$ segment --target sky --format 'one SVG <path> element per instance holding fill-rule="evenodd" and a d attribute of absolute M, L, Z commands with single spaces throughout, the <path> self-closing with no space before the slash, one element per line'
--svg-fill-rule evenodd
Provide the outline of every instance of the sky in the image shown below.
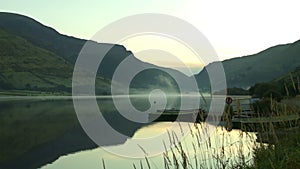
<path fill-rule="evenodd" d="M 16 0 L 0 0 L 0 11 L 19 13 L 33 18 L 42 23 L 55 29 L 60 33 L 84 39 L 89 39 L 103 27 L 117 20 L 127 16 L 143 13 L 158 13 L 171 15 L 182 19 L 192 24 L 204 34 L 214 48 L 220 60 L 254 54 L 275 45 L 290 43 L 300 39 L 300 24 L 299 20 L 300 12 L 299 8 L 300 1 L 296 0 L 253 0 L 249 1 L 233 0 L 155 0 L 148 1 L 136 0 L 111 0 L 107 1 L 99 0 L 91 0 L 87 1 L 79 0 L 42 0 L 28 0 L 24 1 Z M 144 61 L 167 67 L 179 68 L 183 65 L 178 64 L 176 58 L 170 60 L 170 56 L 137 56 L 137 57 Z M 199 72 L 205 63 L 195 60 L 195 56 L 187 54 L 184 56 L 176 56 L 192 69 L 193 74 Z M 154 40 L 165 42 L 166 46 L 172 42 L 165 39 L 158 39 L 154 36 L 151 41 L 148 35 L 142 38 L 136 38 L 141 41 L 150 42 L 146 45 L 155 45 Z M 136 44 L 129 40 L 124 46 L 135 53 Z M 173 49 L 180 49 L 182 48 L 174 43 Z M 181 49 L 182 53 L 187 50 Z"/>

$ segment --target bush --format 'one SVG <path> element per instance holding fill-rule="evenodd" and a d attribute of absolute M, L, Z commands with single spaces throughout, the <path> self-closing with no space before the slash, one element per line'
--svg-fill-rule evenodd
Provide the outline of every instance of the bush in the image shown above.
<path fill-rule="evenodd" d="M 273 83 L 259 83 L 257 84 L 256 84 L 252 87 L 249 89 L 250 94 L 254 96 L 255 97 L 261 98 L 266 97 L 270 97 L 270 92 L 275 93 L 275 97 L 276 95 L 278 98 L 282 97 L 281 93 L 283 92 L 282 88 L 280 86 Z"/>
<path fill-rule="evenodd" d="M 273 145 L 269 144 L 268 146 L 262 146 L 258 148 L 254 149 L 254 164 L 253 168 L 263 169 L 267 168 L 286 169 L 296 169 L 300 168 L 300 135 L 299 131 L 295 131 L 297 132 L 292 132 L 282 137 L 278 137 L 279 141 Z"/>
<path fill-rule="evenodd" d="M 270 98 L 273 97 L 271 98 L 279 102 L 281 101 L 283 97 L 282 94 L 277 91 L 273 90 L 269 90 L 262 95 L 264 99 L 265 98 Z"/>

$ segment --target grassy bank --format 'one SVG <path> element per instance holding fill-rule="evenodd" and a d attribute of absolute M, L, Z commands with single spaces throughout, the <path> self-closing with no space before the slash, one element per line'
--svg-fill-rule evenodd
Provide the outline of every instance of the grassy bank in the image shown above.
<path fill-rule="evenodd" d="M 295 131 L 286 133 L 285 135 L 281 135 L 279 138 L 277 135 L 277 140 L 274 144 L 270 144 L 265 146 L 258 147 L 254 149 L 254 159 L 253 157 L 254 164 L 248 168 L 259 169 L 296 169 L 300 168 L 300 131 L 299 127 Z"/>
<path fill-rule="evenodd" d="M 299 113 L 299 98 L 294 98 L 289 100 L 287 99 L 283 102 L 279 103 L 271 99 L 263 105 L 268 107 L 268 112 L 260 112 L 261 116 L 254 119 L 259 119 L 257 124 L 263 129 L 258 132 L 253 132 L 237 130 L 228 131 L 224 128 L 220 129 L 220 127 L 217 128 L 216 132 L 221 132 L 215 136 L 209 135 L 212 133 L 206 133 L 207 129 L 205 123 L 197 124 L 191 126 L 189 135 L 192 137 L 191 141 L 185 142 L 180 142 L 173 147 L 167 147 L 163 155 L 164 169 L 179 169 L 218 168 L 233 168 L 256 169 L 291 169 L 300 168 L 300 126 L 299 121 L 295 123 L 291 127 L 289 119 L 279 119 L 291 115 L 295 115 Z M 156 168 L 148 162 L 148 158 L 146 155 L 145 160 L 141 160 L 140 164 L 133 164 L 133 168 Z M 178 133 L 170 132 L 170 139 L 165 141 L 175 142 Z M 237 139 L 233 140 L 228 140 L 230 135 L 238 135 Z M 203 136 L 209 136 L 208 140 L 201 142 Z M 266 136 L 262 139 L 261 135 L 265 135 Z M 278 123 L 278 119 L 283 121 Z M 273 121 L 269 119 L 272 117 Z"/>
<path fill-rule="evenodd" d="M 263 169 L 267 168 L 278 169 L 296 169 L 300 168 L 300 123 L 298 120 L 298 125 L 294 128 L 287 128 L 274 130 L 269 136 L 267 142 L 271 142 L 272 144 L 265 145 L 258 147 L 254 148 L 253 153 L 254 151 L 253 165 L 249 168 L 258 169 Z M 291 107 L 290 111 L 295 114 L 300 113 L 299 108 L 300 104 L 300 97 L 295 97 L 293 98 L 285 99 L 281 102 L 288 106 L 286 107 Z M 291 113 L 289 112 L 283 112 L 286 113 Z"/>

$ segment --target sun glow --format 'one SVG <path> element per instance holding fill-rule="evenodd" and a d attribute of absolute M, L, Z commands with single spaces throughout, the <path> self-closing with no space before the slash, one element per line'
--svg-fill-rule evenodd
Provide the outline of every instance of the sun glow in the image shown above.
<path fill-rule="evenodd" d="M 203 67 L 204 63 L 201 59 L 201 57 L 196 55 L 189 47 L 175 39 L 166 36 L 150 34 L 136 36 L 128 38 L 121 42 L 127 49 L 132 51 L 137 58 L 145 62 L 148 62 L 159 66 L 171 68 L 176 69 L 188 75 L 191 75 L 199 72 Z"/>

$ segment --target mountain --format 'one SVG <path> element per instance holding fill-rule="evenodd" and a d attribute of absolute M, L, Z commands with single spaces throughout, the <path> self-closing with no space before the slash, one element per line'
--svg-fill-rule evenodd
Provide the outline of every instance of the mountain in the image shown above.
<path fill-rule="evenodd" d="M 4 90 L 15 89 L 23 90 L 50 91 L 58 91 L 71 92 L 71 81 L 73 69 L 73 65 L 57 55 L 51 52 L 36 46 L 30 43 L 26 40 L 22 38 L 9 33 L 1 29 L 0 30 L 0 89 Z M 108 85 L 109 83 L 102 80 L 98 78 L 96 82 L 102 85 Z"/>
<path fill-rule="evenodd" d="M 15 35 L 23 38 L 34 45 L 39 47 L 50 51 L 64 58 L 68 61 L 75 62 L 78 54 L 86 41 L 87 40 L 78 39 L 73 37 L 62 35 L 52 28 L 46 26 L 42 24 L 31 18 L 22 15 L 11 13 L 0 12 L 0 28 L 1 28 Z"/>
<path fill-rule="evenodd" d="M 1 61 L 1 65 L 11 65 L 1 67 L 0 78 L 2 90 L 12 89 L 49 90 L 59 90 L 70 91 L 72 74 L 73 68 L 79 53 L 87 40 L 77 38 L 61 34 L 52 28 L 46 26 L 31 18 L 22 15 L 9 13 L 0 12 L 0 27 L 3 36 L 9 36 L 8 39 L 14 39 L 17 43 L 6 41 L 1 44 L 2 51 L 0 51 Z M 248 88 L 257 83 L 268 81 L 291 71 L 300 65 L 300 58 L 298 55 L 300 52 L 300 40 L 294 43 L 275 46 L 253 55 L 230 59 L 222 62 L 225 72 L 228 87 Z M 139 60 L 129 51 L 124 46 L 113 44 L 97 43 L 96 48 L 104 51 L 107 47 L 111 47 L 99 66 L 97 80 L 97 93 L 110 93 L 110 84 L 115 71 L 121 62 L 132 56 L 133 63 L 133 68 L 143 68 L 152 67 L 152 69 L 143 71 L 136 75 L 130 84 L 132 91 L 144 91 L 157 88 L 164 89 L 170 92 L 177 92 L 179 88 L 175 80 L 183 82 L 180 88 L 184 91 L 194 91 L 188 82 L 191 79 L 178 71 L 159 67 Z M 208 67 L 212 67 L 218 63 L 211 63 L 198 74 L 194 76 L 197 80 L 200 89 L 208 92 L 210 88 L 209 79 L 206 70 Z M 17 53 L 12 54 L 14 59 L 11 61 L 4 51 L 10 48 L 16 48 Z M 40 58 L 33 53 L 38 53 L 44 56 L 45 62 L 34 62 Z M 26 55 L 21 52 L 26 44 L 30 46 L 26 51 Z M 53 80 L 53 74 L 58 74 L 57 78 L 61 78 L 61 80 Z M 24 62 L 29 62 L 32 64 L 23 64 L 18 63 L 23 59 Z M 51 64 L 47 65 L 47 59 L 52 60 Z M 65 68 L 56 69 L 64 64 Z M 9 76 L 7 72 L 13 69 Z M 20 74 L 20 68 L 24 75 Z M 122 82 L 118 85 L 122 88 Z M 51 65 L 53 67 L 44 68 Z M 25 80 L 18 79 L 23 77 Z M 33 59 L 30 57 L 37 57 Z"/>
<path fill-rule="evenodd" d="M 274 46 L 256 54 L 242 57 L 235 58 L 223 61 L 222 62 L 226 76 L 227 86 L 231 88 L 234 87 L 248 88 L 256 83 L 265 82 L 269 81 L 293 70 L 300 65 L 300 56 L 299 58 L 300 50 L 300 40 L 293 43 L 281 45 Z M 199 74 L 195 75 L 201 88 L 209 91 L 208 75 L 205 67 Z M 206 67 L 212 67 L 217 63 L 211 63 Z"/>
<path fill-rule="evenodd" d="M 300 94 L 300 66 L 298 67 L 292 71 L 277 78 L 276 78 L 268 83 L 273 84 L 274 84 L 278 86 L 281 90 L 279 92 L 281 91 L 281 94 L 285 96 L 295 96 Z"/>
<path fill-rule="evenodd" d="M 298 67 L 292 71 L 274 79 L 270 81 L 256 84 L 249 89 L 250 94 L 255 97 L 262 98 L 266 98 L 271 96 L 279 101 L 285 96 L 296 96 L 300 94 L 300 67 Z"/>
<path fill-rule="evenodd" d="M 41 48 L 35 46 L 27 42 L 26 40 L 8 33 L 0 29 L 0 59 L 1 57 L 0 66 L 0 83 L 2 89 L 17 89 L 42 88 L 49 88 L 54 87 L 60 85 L 65 85 L 70 87 L 70 84 L 67 85 L 66 81 L 71 77 L 72 67 L 69 63 L 65 61 L 60 57 L 52 53 Z M 43 77 L 49 77 L 46 79 Z"/>
<path fill-rule="evenodd" d="M 17 36 L 21 37 L 36 46 L 47 50 L 54 53 L 59 56 L 63 58 L 67 61 L 74 64 L 80 51 L 87 40 L 80 39 L 73 37 L 62 35 L 52 28 L 46 26 L 31 18 L 21 15 L 17 14 L 0 12 L 0 28 L 1 28 Z M 124 47 L 120 45 L 99 43 L 97 47 L 105 49 L 109 46 L 113 47 L 107 54 L 107 56 L 104 60 L 102 66 L 104 71 L 99 75 L 106 77 L 110 77 L 118 63 L 119 63 L 125 58 L 132 53 L 128 51 Z"/>
<path fill-rule="evenodd" d="M 73 68 L 79 53 L 87 40 L 80 39 L 60 34 L 55 30 L 40 23 L 31 18 L 22 15 L 10 13 L 0 12 L 0 29 L 11 35 L 8 39 L 14 37 L 17 39 L 23 39 L 23 43 L 17 43 L 14 47 L 19 49 L 26 44 L 31 46 L 27 52 L 32 54 L 23 56 L 22 52 L 17 53 L 13 62 L 17 62 L 17 58 L 23 57 L 24 62 L 31 62 L 32 65 L 26 65 L 29 66 L 25 69 L 25 65 L 21 66 L 25 74 L 36 74 L 44 71 L 35 69 L 32 72 L 31 67 L 39 67 L 42 69 L 47 63 L 47 59 L 43 64 L 34 62 L 30 57 L 37 57 L 32 50 L 42 50 L 46 53 L 51 53 L 51 55 L 42 55 L 46 58 L 50 59 L 53 57 L 60 58 L 62 61 L 53 63 L 53 67 L 47 69 L 47 73 L 58 74 L 62 74 L 66 77 L 64 83 L 60 82 L 56 85 L 63 85 L 68 88 L 71 86 L 72 70 Z M 158 67 L 141 61 L 134 57 L 132 58 L 136 67 L 153 67 L 154 69 L 140 72 L 133 80 L 130 86 L 137 90 L 148 88 L 162 88 L 171 91 L 178 91 L 175 80 L 168 74 L 163 72 L 165 71 L 169 71 L 182 79 L 188 79 L 188 77 L 178 71 Z M 101 84 L 97 89 L 103 93 L 110 93 L 110 87 L 106 88 L 110 82 L 116 69 L 123 60 L 129 56 L 133 56 L 132 52 L 128 51 L 124 46 L 113 44 L 97 43 L 97 50 L 104 50 L 108 47 L 112 47 L 105 56 L 100 65 L 98 71 L 98 79 L 96 85 Z M 18 82 L 13 81 L 8 77 L 2 77 L 2 84 L 1 88 L 8 88 L 3 86 L 12 86 L 13 89 L 23 89 L 29 86 L 38 89 L 50 90 L 50 88 L 44 88 L 45 86 L 53 88 L 55 85 L 48 85 L 52 83 L 52 77 L 45 75 L 43 77 L 44 81 L 49 81 L 49 84 L 39 84 L 34 83 L 33 75 L 28 77 L 26 83 L 16 78 Z M 68 71 L 61 69 L 61 72 L 57 72 L 55 66 L 59 67 L 63 64 L 68 65 Z M 2 46 L 3 50 L 10 47 L 13 44 L 6 44 L 6 47 Z M 4 59 L 0 62 L 5 66 L 8 59 Z M 2 74 L 11 67 L 5 67 L 0 73 Z M 4 53 L 0 53 L 2 58 L 7 58 Z M 13 75 L 14 77 L 18 77 L 18 75 Z M 19 85 L 15 85 L 15 84 L 23 83 Z M 157 70 L 159 68 L 163 71 Z M 20 66 L 19 64 L 14 67 Z"/>
<path fill-rule="evenodd" d="M 292 71 L 277 78 L 276 78 L 270 82 L 282 83 L 280 84 L 285 83 L 292 83 L 290 82 L 294 81 L 294 83 L 299 83 L 300 86 L 299 77 L 300 79 L 300 66 L 297 67 L 297 68 Z"/>

